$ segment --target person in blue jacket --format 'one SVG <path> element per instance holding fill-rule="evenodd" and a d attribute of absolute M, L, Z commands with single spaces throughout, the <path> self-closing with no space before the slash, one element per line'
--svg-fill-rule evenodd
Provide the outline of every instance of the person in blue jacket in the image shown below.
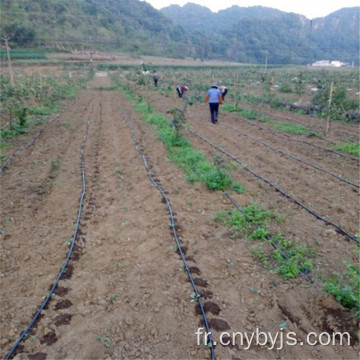
<path fill-rule="evenodd" d="M 218 121 L 219 105 L 223 103 L 222 97 L 222 93 L 219 91 L 218 86 L 215 82 L 208 91 L 203 101 L 205 104 L 208 100 L 210 110 L 211 122 L 215 125 Z"/>

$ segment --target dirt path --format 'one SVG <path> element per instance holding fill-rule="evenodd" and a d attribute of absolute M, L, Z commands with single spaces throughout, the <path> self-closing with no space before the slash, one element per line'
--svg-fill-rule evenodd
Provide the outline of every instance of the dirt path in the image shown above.
<path fill-rule="evenodd" d="M 312 284 L 302 279 L 287 281 L 269 272 L 252 257 L 253 244 L 243 239 L 232 238 L 229 230 L 213 220 L 219 209 L 231 209 L 231 203 L 222 194 L 208 191 L 203 184 L 186 182 L 184 173 L 168 160 L 165 147 L 157 138 L 155 132 L 139 118 L 128 101 L 119 92 L 98 89 L 112 86 L 108 78 L 95 78 L 91 88 L 81 92 L 76 101 L 56 121 L 47 126 L 35 146 L 25 150 L 1 176 L 1 198 L 3 234 L 1 244 L 1 310 L 1 357 L 5 356 L 28 323 L 52 284 L 66 256 L 78 209 L 81 191 L 80 148 L 87 130 L 84 146 L 86 182 L 86 193 L 75 252 L 53 298 L 28 338 L 20 345 L 17 359 L 53 359 L 57 358 L 86 359 L 210 359 L 209 349 L 197 344 L 196 331 L 203 326 L 202 318 L 190 297 L 193 291 L 176 248 L 169 221 L 169 214 L 161 194 L 150 182 L 142 160 L 135 148 L 129 126 L 133 127 L 141 152 L 145 155 L 153 175 L 165 191 L 175 212 L 176 226 L 187 262 L 203 300 L 214 339 L 218 340 L 222 331 L 254 332 L 257 328 L 274 334 L 280 331 L 280 324 L 287 323 L 285 333 L 293 331 L 300 342 L 310 331 L 356 331 L 353 313 L 344 309 L 330 296 L 324 294 L 316 281 Z M 308 202 L 317 199 L 316 205 L 320 212 L 337 206 L 333 218 L 350 231 L 356 231 L 357 199 L 353 190 L 337 181 L 290 163 L 287 159 L 267 151 L 231 131 L 222 124 L 216 129 L 204 120 L 204 108 L 193 107 L 188 120 L 193 128 L 240 156 L 251 166 L 255 158 L 258 170 L 270 177 L 276 175 L 276 181 Z M 354 245 L 265 186 L 240 169 L 233 173 L 247 188 L 247 193 L 235 196 L 241 207 L 256 201 L 282 213 L 286 221 L 278 229 L 303 243 L 318 244 L 319 263 L 323 263 L 326 272 L 341 267 L 339 261 L 351 255 Z M 356 346 L 285 346 L 281 349 L 253 345 L 247 350 L 240 346 L 222 346 L 218 344 L 215 349 L 216 359 L 350 359 L 356 357 Z M 216 152 L 191 134 L 185 134 L 211 160 Z M 157 102 L 158 110 L 167 111 L 173 103 L 162 97 Z M 233 118 L 223 116 L 229 125 L 239 126 Z M 349 170 L 345 175 L 356 179 L 356 174 Z M 276 145 L 288 148 L 279 138 Z"/>

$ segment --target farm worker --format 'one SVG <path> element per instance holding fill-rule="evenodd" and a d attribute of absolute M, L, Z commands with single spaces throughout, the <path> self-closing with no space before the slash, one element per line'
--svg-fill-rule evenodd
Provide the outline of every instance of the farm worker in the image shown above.
<path fill-rule="evenodd" d="M 188 87 L 184 86 L 185 85 L 178 84 L 176 88 L 176 90 L 178 94 L 179 98 L 183 98 L 182 97 L 184 93 L 184 92 L 188 91 Z"/>
<path fill-rule="evenodd" d="M 220 86 L 219 87 L 219 91 L 220 91 L 222 95 L 222 99 L 224 102 L 225 98 L 225 97 L 228 91 L 226 86 L 222 85 Z"/>
<path fill-rule="evenodd" d="M 223 103 L 222 97 L 222 93 L 219 91 L 218 86 L 215 82 L 208 91 L 202 103 L 206 103 L 208 101 L 209 105 L 211 118 L 211 123 L 216 124 L 218 120 L 219 105 Z"/>
<path fill-rule="evenodd" d="M 153 78 L 155 87 L 157 87 L 158 79 L 158 75 L 155 69 L 153 72 Z"/>

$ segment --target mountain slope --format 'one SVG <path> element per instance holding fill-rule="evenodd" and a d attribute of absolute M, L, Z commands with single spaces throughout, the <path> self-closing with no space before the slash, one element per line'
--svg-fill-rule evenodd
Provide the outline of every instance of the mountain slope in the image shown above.
<path fill-rule="evenodd" d="M 265 59 L 271 64 L 305 64 L 322 59 L 328 59 L 359 63 L 359 7 L 342 9 L 323 18 L 309 20 L 304 16 L 261 6 L 245 7 L 236 6 L 214 13 L 205 7 L 190 3 L 182 7 L 173 5 L 157 11 L 148 3 L 137 0 L 0 0 L 0 37 L 10 37 L 10 47 L 53 47 L 71 49 L 88 49 L 115 50 L 132 53 L 182 58 L 187 57 L 209 59 L 219 59 L 251 63 L 264 63 Z"/>
<path fill-rule="evenodd" d="M 236 61 L 242 61 L 259 63 L 264 61 L 266 55 L 269 62 L 279 64 L 294 63 L 306 64 L 323 58 L 332 59 L 338 59 L 344 62 L 350 62 L 355 61 L 358 65 L 359 39 L 359 13 L 360 7 L 345 8 L 331 14 L 324 18 L 318 18 L 311 21 L 302 15 L 284 12 L 274 9 L 260 6 L 246 7 L 234 6 L 228 9 L 213 13 L 206 8 L 193 4 L 188 4 L 182 7 L 174 5 L 161 9 L 162 13 L 171 19 L 174 23 L 183 25 L 188 29 L 194 29 L 202 34 L 204 46 L 202 56 L 223 57 Z"/>
<path fill-rule="evenodd" d="M 169 19 L 146 3 L 136 0 L 1 0 L 1 36 L 10 36 L 13 45 L 23 46 L 30 45 L 63 45 L 75 47 L 91 47 L 95 46 L 99 48 L 118 49 L 125 51 L 159 55 L 180 56 L 185 52 L 191 53 L 192 49 L 189 49 L 189 38 L 180 26 L 176 25 Z"/>

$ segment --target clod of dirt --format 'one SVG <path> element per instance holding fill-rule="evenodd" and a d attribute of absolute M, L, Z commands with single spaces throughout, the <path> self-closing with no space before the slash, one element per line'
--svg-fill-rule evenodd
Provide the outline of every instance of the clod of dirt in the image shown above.
<path fill-rule="evenodd" d="M 74 269 L 73 265 L 69 264 L 68 264 L 65 269 L 65 272 L 62 274 L 61 279 L 63 280 L 70 279 L 72 275 Z"/>
<path fill-rule="evenodd" d="M 64 296 L 68 294 L 68 292 L 72 289 L 65 287 L 57 286 L 55 290 L 54 289 L 54 294 L 58 296 Z M 52 286 L 51 284 L 49 291 L 52 287 Z"/>
<path fill-rule="evenodd" d="M 211 319 L 209 322 L 209 327 L 212 328 L 217 331 L 222 331 L 229 330 L 230 328 L 229 324 L 224 320 L 220 319 Z"/>
<path fill-rule="evenodd" d="M 40 343 L 42 344 L 44 343 L 49 346 L 53 344 L 57 341 L 57 339 L 55 331 L 50 331 L 50 332 L 46 334 L 43 338 L 40 339 Z"/>
<path fill-rule="evenodd" d="M 80 257 L 82 254 L 78 251 L 74 252 L 73 251 L 72 257 L 71 255 L 72 260 L 76 261 L 80 259 Z"/>
<path fill-rule="evenodd" d="M 187 246 L 182 246 L 181 248 L 184 255 L 186 255 L 188 248 Z M 180 254 L 179 249 L 177 249 L 176 252 L 179 256 Z"/>
<path fill-rule="evenodd" d="M 59 301 L 55 306 L 55 310 L 64 309 L 66 309 L 72 306 L 72 302 L 70 300 L 66 299 Z"/>
<path fill-rule="evenodd" d="M 202 275 L 201 274 L 200 270 L 196 267 L 189 267 L 189 272 L 192 274 Z"/>
<path fill-rule="evenodd" d="M 186 261 L 191 261 L 196 262 L 192 256 L 188 256 L 186 257 L 185 258 Z"/>
<path fill-rule="evenodd" d="M 200 295 L 204 298 L 207 299 L 212 298 L 213 294 L 211 291 L 205 290 L 201 292 L 200 291 Z"/>
<path fill-rule="evenodd" d="M 201 278 L 195 278 L 194 281 L 195 284 L 202 287 L 207 287 L 208 283 L 207 281 Z"/>
<path fill-rule="evenodd" d="M 212 302 L 205 302 L 203 305 L 203 306 L 205 313 L 209 312 L 215 315 L 217 315 L 219 314 L 221 310 L 219 306 L 216 303 Z M 195 309 L 196 313 L 200 315 L 201 314 L 200 305 L 198 304 L 196 304 Z"/>
<path fill-rule="evenodd" d="M 72 316 L 73 315 L 69 314 L 64 313 L 57 316 L 54 321 L 55 324 L 58 328 L 61 325 L 66 325 L 70 323 Z"/>
<path fill-rule="evenodd" d="M 28 355 L 28 359 L 31 360 L 45 360 L 47 358 L 47 354 L 46 353 L 42 353 L 38 352 L 40 353 L 30 354 Z"/>

